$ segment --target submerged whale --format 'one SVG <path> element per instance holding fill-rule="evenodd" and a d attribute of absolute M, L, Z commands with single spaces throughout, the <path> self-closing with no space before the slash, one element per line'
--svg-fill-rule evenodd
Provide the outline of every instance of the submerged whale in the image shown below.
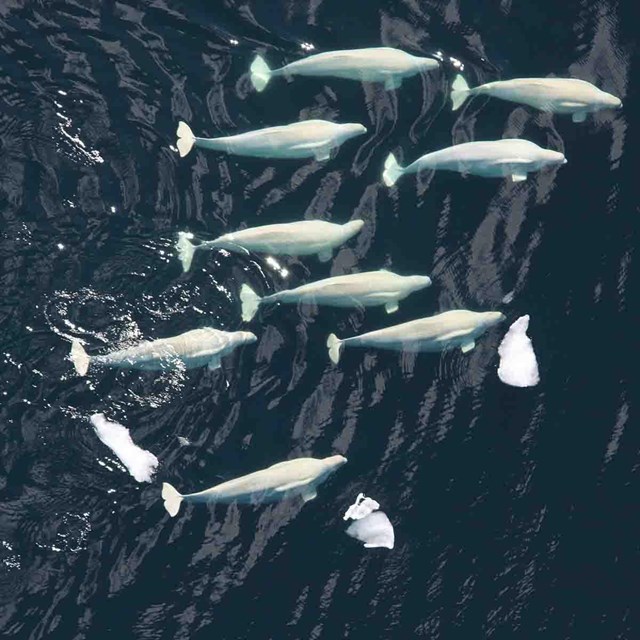
<path fill-rule="evenodd" d="M 194 245 L 191 241 L 192 235 L 181 231 L 176 247 L 184 272 L 189 271 L 195 249 L 226 249 L 230 251 L 246 250 L 260 253 L 265 252 L 275 255 L 283 255 L 300 256 L 317 254 L 320 261 L 325 262 L 331 259 L 333 250 L 358 233 L 364 226 L 363 220 L 353 220 L 344 224 L 339 224 L 316 220 L 267 225 L 245 229 L 223 235 L 213 240 Z"/>
<path fill-rule="evenodd" d="M 294 496 L 301 496 L 305 502 L 314 499 L 317 494 L 317 487 L 335 471 L 347 462 L 346 458 L 340 455 L 335 455 L 324 459 L 300 458 L 278 463 L 267 468 L 220 484 L 204 491 L 182 495 L 171 484 L 163 483 L 162 494 L 165 509 L 172 517 L 176 516 L 183 501 L 218 503 L 263 503 L 274 502 Z"/>
<path fill-rule="evenodd" d="M 470 96 L 482 95 L 527 105 L 543 111 L 564 114 L 571 114 L 573 122 L 583 122 L 588 114 L 605 109 L 615 109 L 623 107 L 621 100 L 615 96 L 599 89 L 591 83 L 579 79 L 553 78 L 526 78 L 492 82 L 470 88 L 462 75 L 458 75 L 454 81 L 451 93 L 452 109 L 457 111 Z"/>
<path fill-rule="evenodd" d="M 288 290 L 281 291 L 261 298 L 248 285 L 243 284 L 241 289 L 242 315 L 243 320 L 248 321 L 252 319 L 260 305 L 280 303 L 289 304 L 308 303 L 336 307 L 357 307 L 384 306 L 389 314 L 398 310 L 398 302 L 414 292 L 432 285 L 428 276 L 402 276 L 386 270 L 375 271 L 337 276 L 310 283 Z"/>
<path fill-rule="evenodd" d="M 170 367 L 179 361 L 188 369 L 207 365 L 209 369 L 218 369 L 221 365 L 221 358 L 243 344 L 249 344 L 258 340 L 253 333 L 241 331 L 227 332 L 208 327 L 189 331 L 173 337 L 143 342 L 135 346 L 112 352 L 105 355 L 89 356 L 80 341 L 73 339 L 70 357 L 78 374 L 82 376 L 86 375 L 91 364 L 115 368 L 155 371 Z"/>
<path fill-rule="evenodd" d="M 215 138 L 204 138 L 196 137 L 188 125 L 181 121 L 177 129 L 177 147 L 181 157 L 186 156 L 194 145 L 200 148 L 221 151 L 234 155 L 264 158 L 287 159 L 308 158 L 312 157 L 319 161 L 329 159 L 333 150 L 349 139 L 367 133 L 367 128 L 357 123 L 339 124 L 323 120 L 313 119 L 280 126 L 270 127 L 240 134 Z"/>
<path fill-rule="evenodd" d="M 386 186 L 393 186 L 400 176 L 425 170 L 446 170 L 486 177 L 501 177 L 510 176 L 514 182 L 526 180 L 527 174 L 548 166 L 566 164 L 565 156 L 559 152 L 542 148 L 532 142 L 521 139 L 502 139 L 494 141 L 480 141 L 464 143 L 426 154 L 404 168 L 398 164 L 394 155 L 390 154 L 385 162 L 383 174 L 383 180 Z"/>
<path fill-rule="evenodd" d="M 506 317 L 500 312 L 474 312 L 466 310 L 453 310 L 429 317 L 411 321 L 383 329 L 340 340 L 333 333 L 328 337 L 327 344 L 330 360 L 337 365 L 344 347 L 373 347 L 388 350 L 414 352 L 437 352 L 458 347 L 465 353 L 475 348 L 475 339 L 491 327 L 503 321 Z"/>
<path fill-rule="evenodd" d="M 384 83 L 385 89 L 390 90 L 399 88 L 404 79 L 422 72 L 438 68 L 440 63 L 435 59 L 414 56 L 398 49 L 387 47 L 330 51 L 309 56 L 277 69 L 271 69 L 260 55 L 256 57 L 250 68 L 252 82 L 256 90 L 262 92 L 272 77 L 291 76 L 330 77 Z"/>

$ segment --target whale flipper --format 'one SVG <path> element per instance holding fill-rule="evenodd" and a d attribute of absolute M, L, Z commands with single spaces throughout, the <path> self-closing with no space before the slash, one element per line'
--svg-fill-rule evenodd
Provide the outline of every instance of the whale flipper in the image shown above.
<path fill-rule="evenodd" d="M 217 356 L 211 358 L 207 366 L 209 370 L 215 370 L 221 367 L 221 359 Z"/>
<path fill-rule="evenodd" d="M 388 314 L 396 312 L 399 308 L 398 301 L 393 301 L 395 302 L 390 302 L 385 304 L 385 309 Z"/>
<path fill-rule="evenodd" d="M 332 151 L 332 147 L 327 145 L 323 145 L 315 149 L 314 154 L 316 161 L 324 161 L 330 159 Z"/>
<path fill-rule="evenodd" d="M 587 113 L 583 111 L 579 111 L 572 114 L 572 121 L 575 123 L 580 123 L 585 121 Z"/>
<path fill-rule="evenodd" d="M 305 503 L 316 498 L 317 496 L 317 492 L 314 486 L 310 485 L 309 487 L 302 492 L 302 498 Z"/>
<path fill-rule="evenodd" d="M 318 260 L 321 262 L 327 262 L 331 260 L 333 256 L 332 250 L 331 249 L 327 249 L 318 253 Z"/>
<path fill-rule="evenodd" d="M 385 80 L 384 87 L 385 85 L 385 90 L 394 90 L 400 88 L 402 81 L 402 77 L 392 76 Z"/>
<path fill-rule="evenodd" d="M 473 340 L 469 340 L 469 341 L 464 343 L 461 345 L 461 349 L 462 353 L 466 353 L 474 349 L 475 345 L 475 341 Z"/>
<path fill-rule="evenodd" d="M 526 181 L 527 179 L 527 173 L 522 171 L 518 171 L 511 174 L 512 181 L 515 183 L 516 182 Z"/>

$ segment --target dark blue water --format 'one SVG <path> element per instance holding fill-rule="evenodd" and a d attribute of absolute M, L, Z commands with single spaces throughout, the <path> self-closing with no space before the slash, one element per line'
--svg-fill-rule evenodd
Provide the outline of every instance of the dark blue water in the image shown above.
<path fill-rule="evenodd" d="M 639 557 L 637 392 L 639 65 L 634 3 L 627 1 L 370 0 L 362 3 L 327 0 L 175 2 L 33 2 L 10 0 L 0 5 L 0 619 L 2 638 L 79 640 L 84 638 L 197 639 L 470 638 L 635 639 L 640 633 L 637 599 Z M 431 275 L 435 285 L 407 299 L 392 319 L 381 309 L 361 311 L 276 307 L 262 313 L 249 326 L 260 341 L 225 360 L 222 369 L 155 374 L 98 370 L 86 379 L 77 378 L 67 358 L 70 337 L 82 338 L 92 353 L 213 323 L 228 331 L 241 327 L 238 291 L 244 281 L 263 293 L 337 274 L 382 267 Z M 321 51 L 383 44 L 424 56 L 439 51 L 462 61 L 471 86 L 493 79 L 553 74 L 583 78 L 622 98 L 624 110 L 599 113 L 580 124 L 505 102 L 476 100 L 453 115 L 447 98 L 454 67 L 407 81 L 397 93 L 350 81 L 307 79 L 273 82 L 262 95 L 252 91 L 247 69 L 257 51 L 277 66 L 305 55 L 304 42 Z M 527 312 L 543 379 L 535 389 L 513 389 L 497 380 L 497 348 L 506 326 L 484 335 L 473 352 L 403 357 L 391 353 L 347 349 L 338 368 L 328 363 L 326 334 L 349 335 L 453 308 L 503 311 L 511 322 Z M 354 216 L 367 221 L 364 231 L 325 265 L 313 259 L 284 259 L 288 277 L 259 257 L 200 251 L 191 272 L 183 276 L 173 248 L 178 230 L 209 238 L 245 226 L 308 218 L 345 222 Z M 404 179 L 394 191 L 383 187 L 379 176 L 387 152 L 406 160 L 458 141 L 520 136 L 565 153 L 570 163 L 517 184 L 443 173 Z M 177 122 L 183 118 L 202 136 L 233 133 L 313 117 L 365 124 L 370 134 L 348 142 L 329 163 L 242 159 L 198 150 L 181 160 L 173 150 Z M 162 480 L 191 491 L 297 456 L 337 454 L 350 458 L 305 507 L 296 500 L 268 506 L 186 507 L 176 519 L 168 518 L 159 495 Z M 134 439 L 162 461 L 154 483 L 138 485 L 97 438 L 86 417 L 98 410 L 129 427 Z M 343 533 L 342 514 L 360 490 L 378 499 L 395 526 L 396 549 L 366 550 Z M 178 434 L 193 443 L 181 448 Z"/>

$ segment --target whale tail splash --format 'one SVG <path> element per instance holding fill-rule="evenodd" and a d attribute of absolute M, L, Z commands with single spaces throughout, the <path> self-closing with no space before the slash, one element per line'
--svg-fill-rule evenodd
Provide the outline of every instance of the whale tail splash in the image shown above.
<path fill-rule="evenodd" d="M 404 169 L 399 165 L 394 155 L 390 153 L 385 162 L 382 177 L 385 185 L 389 187 L 393 186 L 401 175 L 404 173 Z"/>
<path fill-rule="evenodd" d="M 261 301 L 261 298 L 255 293 L 251 287 L 244 283 L 241 288 L 240 295 L 242 310 L 242 317 L 243 321 L 247 322 L 253 319 L 257 311 Z"/>
<path fill-rule="evenodd" d="M 190 127 L 184 122 L 180 120 L 177 130 L 177 146 L 180 157 L 184 157 L 191 151 L 196 139 Z"/>
<path fill-rule="evenodd" d="M 90 362 L 90 357 L 86 352 L 80 341 L 73 339 L 71 349 L 70 358 L 78 375 L 85 376 L 88 370 Z"/>
<path fill-rule="evenodd" d="M 455 111 L 459 109 L 470 95 L 471 91 L 464 77 L 459 73 L 454 80 L 450 95 L 452 103 L 452 110 Z"/>
<path fill-rule="evenodd" d="M 257 55 L 250 67 L 251 79 L 253 85 L 257 92 L 261 92 L 263 91 L 271 78 L 271 70 L 264 59 L 259 55 Z"/>
<path fill-rule="evenodd" d="M 182 264 L 183 272 L 188 272 L 192 263 L 194 252 L 197 247 L 191 241 L 193 234 L 186 232 L 179 232 L 176 247 L 181 264 Z"/>
<path fill-rule="evenodd" d="M 171 517 L 174 517 L 178 514 L 183 497 L 173 486 L 168 483 L 163 483 L 162 488 L 162 497 L 164 501 L 164 506 Z"/>
<path fill-rule="evenodd" d="M 331 360 L 334 364 L 338 364 L 340 359 L 343 343 L 335 334 L 330 334 L 327 340 L 327 347 L 329 352 L 329 356 Z"/>

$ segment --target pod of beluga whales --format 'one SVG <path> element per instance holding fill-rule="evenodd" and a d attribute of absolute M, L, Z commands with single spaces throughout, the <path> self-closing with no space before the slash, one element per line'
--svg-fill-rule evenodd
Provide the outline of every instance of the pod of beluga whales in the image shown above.
<path fill-rule="evenodd" d="M 228 136 L 205 138 L 196 136 L 184 121 L 177 127 L 177 151 L 184 158 L 195 148 L 240 156 L 275 159 L 313 159 L 327 162 L 348 140 L 368 133 L 361 123 L 338 123 L 313 119 Z M 462 143 L 426 153 L 402 168 L 392 153 L 385 159 L 380 181 L 390 188 L 404 175 L 430 170 L 445 170 L 491 178 L 507 178 L 517 183 L 527 179 L 528 174 L 568 162 L 562 153 L 523 139 L 505 139 Z M 321 262 L 330 261 L 335 250 L 361 232 L 364 222 L 358 219 L 339 224 L 314 219 L 246 228 L 195 244 L 191 233 L 179 232 L 176 248 L 184 273 L 190 270 L 197 251 L 222 249 L 233 252 L 260 253 L 282 256 L 314 256 Z M 331 277 L 261 297 L 246 283 L 240 285 L 241 314 L 244 321 L 251 321 L 263 305 L 310 303 L 323 306 L 350 308 L 381 306 L 390 314 L 397 311 L 400 300 L 432 284 L 427 275 L 401 275 L 382 269 Z M 322 52 L 273 70 L 261 55 L 256 57 L 250 67 L 251 82 L 257 92 L 264 92 L 276 78 L 312 77 L 348 79 L 382 84 L 387 91 L 398 90 L 405 79 L 440 68 L 440 61 L 430 57 L 419 57 L 388 47 Z M 345 348 L 380 349 L 402 352 L 439 352 L 456 348 L 467 354 L 483 334 L 506 319 L 501 312 L 456 309 L 349 337 L 328 336 L 327 348 L 330 361 L 337 365 Z M 89 356 L 79 340 L 72 343 L 71 358 L 79 375 L 86 375 L 90 366 L 159 370 L 172 361 L 186 368 L 202 367 L 219 368 L 221 359 L 239 346 L 257 341 L 255 334 L 245 331 L 225 332 L 210 326 L 101 355 Z M 347 461 L 341 454 L 322 459 L 302 458 L 286 461 L 196 493 L 182 494 L 165 482 L 161 493 L 168 513 L 175 517 L 182 502 L 270 502 L 297 495 L 305 501 L 315 498 L 318 485 Z M 622 107 L 619 99 L 582 80 L 557 78 L 529 78 L 492 82 L 471 88 L 460 73 L 452 83 L 450 97 L 453 111 L 477 95 L 497 98 L 558 114 L 569 114 L 576 123 L 583 122 L 589 113 Z"/>

